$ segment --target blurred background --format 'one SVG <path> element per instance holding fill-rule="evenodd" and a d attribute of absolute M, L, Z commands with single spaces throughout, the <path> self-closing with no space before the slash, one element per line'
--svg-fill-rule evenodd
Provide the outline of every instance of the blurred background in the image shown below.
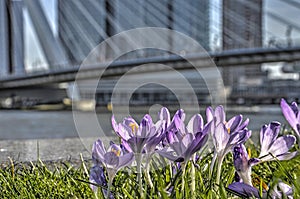
<path fill-rule="evenodd" d="M 111 132 L 110 120 L 112 108 L 130 105 L 130 111 L 140 117 L 149 111 L 154 114 L 162 106 L 166 106 L 173 111 L 179 108 L 179 101 L 187 105 L 196 103 L 189 97 L 193 94 L 183 90 L 171 71 L 159 71 L 156 67 L 159 62 L 178 69 L 192 86 L 202 114 L 207 106 L 219 103 L 225 105 L 229 115 L 241 114 L 252 119 L 249 127 L 256 131 L 264 124 L 274 120 L 285 122 L 280 111 L 279 104 L 281 98 L 300 103 L 300 84 L 299 80 L 300 64 L 300 0 L 155 0 L 154 0 L 5 0 L 0 1 L 0 139 L 5 140 L 27 139 L 72 138 L 78 136 L 73 122 L 72 107 L 84 113 L 96 109 L 104 132 Z M 170 41 L 170 52 L 153 49 L 143 49 L 123 55 L 116 60 L 112 60 L 111 51 L 121 49 L 122 45 L 118 42 L 109 44 L 105 52 L 96 57 L 91 67 L 82 72 L 79 83 L 74 85 L 75 78 L 81 64 L 93 49 L 104 40 L 120 32 L 141 27 L 161 27 L 178 31 L 196 40 L 204 48 L 202 52 L 186 51 L 182 52 L 182 57 L 172 55 L 172 37 Z M 148 78 L 154 83 L 142 85 L 133 92 L 129 92 L 131 85 L 123 85 L 120 93 L 112 99 L 113 89 L 121 76 L 132 67 L 140 64 L 151 64 L 149 71 L 139 71 L 132 77 L 133 81 Z M 209 66 L 202 66 L 204 78 L 189 67 L 183 57 L 192 55 L 195 60 L 208 56 L 213 60 L 221 73 L 221 80 L 211 71 Z M 101 70 L 103 63 L 113 61 L 109 71 L 102 76 L 95 93 L 91 86 L 98 78 L 95 71 Z M 174 93 L 166 87 L 156 84 L 154 79 L 162 79 L 178 88 L 178 93 Z M 87 132 L 87 137 L 98 135 L 93 132 Z M 213 87 L 208 90 L 207 81 L 211 82 Z"/>

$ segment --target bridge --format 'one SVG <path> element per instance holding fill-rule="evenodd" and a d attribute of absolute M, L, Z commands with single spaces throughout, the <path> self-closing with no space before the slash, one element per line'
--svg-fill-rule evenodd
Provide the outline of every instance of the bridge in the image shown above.
<path fill-rule="evenodd" d="M 60 0 L 52 0 L 47 3 L 39 1 L 21 0 L 0 0 L 0 26 L 2 31 L 0 35 L 0 44 L 4 47 L 0 54 L 0 96 L 5 98 L 15 96 L 52 101 L 57 101 L 65 97 L 80 99 L 85 98 L 79 95 L 88 95 L 83 91 L 76 97 L 70 93 L 74 80 L 93 81 L 101 76 L 103 80 L 117 79 L 136 66 L 152 63 L 151 67 L 145 67 L 135 71 L 136 74 L 150 74 L 158 71 L 162 73 L 167 70 L 160 64 L 168 65 L 172 70 L 181 71 L 190 71 L 195 67 L 200 69 L 208 67 L 207 60 L 213 61 L 220 70 L 226 87 L 233 91 L 231 98 L 235 101 L 242 98 L 250 98 L 255 95 L 255 91 L 264 91 L 255 99 L 268 98 L 275 99 L 282 96 L 278 93 L 274 94 L 272 88 L 261 89 L 266 82 L 273 82 L 260 69 L 261 64 L 282 62 L 293 63 L 300 60 L 300 44 L 294 35 L 300 35 L 300 25 L 275 10 L 263 8 L 261 0 L 250 2 L 239 1 L 234 6 L 230 0 L 223 0 L 222 4 L 212 1 L 188 1 L 184 3 L 180 1 L 153 1 L 141 4 L 137 1 L 103 0 L 88 2 L 80 1 L 68 2 Z M 86 65 L 83 70 L 79 70 L 82 62 L 98 44 L 113 35 L 128 29 L 147 26 L 154 26 L 167 28 L 184 33 L 199 42 L 207 52 L 191 51 L 180 56 L 167 52 L 137 52 L 127 57 L 115 61 L 110 59 L 110 52 L 119 50 L 123 47 L 118 43 L 108 43 L 103 56 L 95 63 Z M 25 33 L 30 30 L 35 32 L 35 41 L 39 43 L 39 49 L 44 55 L 44 64 L 48 67 L 43 67 L 41 63 L 29 64 L 24 62 L 32 52 L 26 51 L 28 43 Z M 285 32 L 284 39 L 267 27 L 263 27 L 262 22 L 263 18 L 268 20 L 270 24 L 275 23 L 281 24 Z M 300 4 L 291 0 L 287 1 L 276 0 L 277 4 L 286 9 L 292 8 L 299 12 Z M 283 97 L 290 95 L 297 100 L 297 87 Z M 52 5 L 52 12 L 56 17 L 49 17 L 46 7 Z M 185 60 L 195 60 L 197 65 L 193 66 Z M 243 9 L 250 13 L 250 17 L 243 14 Z M 263 32 L 267 36 L 268 40 L 263 40 Z M 289 72 L 298 73 L 298 68 Z M 172 46 L 172 38 L 167 38 Z M 51 24 L 57 21 L 54 29 Z M 290 82 L 284 85 L 289 88 Z M 109 99 L 110 92 L 106 91 Z M 131 42 L 133 46 L 135 41 L 127 41 Z M 110 84 L 112 90 L 114 84 Z M 106 100 L 104 104 L 110 101 Z"/>
<path fill-rule="evenodd" d="M 104 78 L 108 78 L 114 76 L 121 76 L 133 67 L 136 66 L 150 63 L 169 64 L 176 70 L 184 70 L 193 69 L 194 66 L 185 63 L 187 59 L 190 60 L 200 60 L 212 59 L 217 66 L 222 67 L 238 66 L 242 65 L 246 66 L 248 65 L 277 62 L 291 62 L 300 60 L 300 47 L 292 47 L 294 48 L 280 49 L 273 49 L 275 48 L 267 49 L 248 49 L 230 50 L 219 52 L 213 52 L 209 53 L 209 57 L 205 54 L 192 54 L 182 57 L 174 55 L 155 57 L 141 58 L 123 61 L 117 61 L 109 64 L 109 67 L 102 76 Z M 65 69 L 51 70 L 28 74 L 7 77 L 0 80 L 0 89 L 34 86 L 44 84 L 68 82 L 74 82 L 79 71 L 80 66 L 73 66 Z M 99 78 L 99 72 L 109 63 L 99 63 L 84 68 L 80 73 L 79 79 Z M 144 68 L 141 72 L 153 72 L 158 70 L 162 70 L 159 65 L 149 68 Z M 208 67 L 205 61 L 199 63 L 196 67 L 203 68 Z M 139 71 L 135 72 L 139 74 Z"/>

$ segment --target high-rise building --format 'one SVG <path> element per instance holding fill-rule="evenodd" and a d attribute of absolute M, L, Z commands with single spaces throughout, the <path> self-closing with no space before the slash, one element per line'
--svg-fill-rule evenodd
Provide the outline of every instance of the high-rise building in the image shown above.
<path fill-rule="evenodd" d="M 59 10 L 58 15 L 59 33 L 59 37 L 62 43 L 65 48 L 71 62 L 76 63 L 81 63 L 91 50 L 97 46 L 104 39 L 122 31 L 140 27 L 162 27 L 172 29 L 184 33 L 198 41 L 205 49 L 209 49 L 210 34 L 209 33 L 209 0 L 189 0 L 185 1 L 177 0 L 153 0 L 149 1 L 129 0 L 96 0 L 92 1 L 76 0 L 70 1 L 58 0 L 58 6 Z"/>
<path fill-rule="evenodd" d="M 0 47 L 1 45 L 0 54 L 0 76 L 6 76 L 12 74 L 22 74 L 25 72 L 24 63 L 24 54 L 23 50 L 24 46 L 23 25 L 23 1 L 11 0 L 12 1 L 4 0 L 0 0 L 0 30 L 1 28 L 0 37 Z"/>
<path fill-rule="evenodd" d="M 254 0 L 250 1 L 246 0 L 223 0 L 223 18 L 222 23 L 223 37 L 222 42 L 223 46 L 223 50 L 227 50 L 247 48 L 254 48 L 262 46 L 262 0 Z M 223 71 L 223 78 L 224 84 L 230 86 L 236 84 L 248 83 L 253 84 L 261 82 L 259 78 L 258 78 L 262 73 L 259 65 L 252 65 L 244 67 L 225 68 Z"/>
<path fill-rule="evenodd" d="M 9 36 L 8 31 L 8 17 L 6 1 L 4 0 L 0 0 L 0 43 L 1 48 L 0 51 L 0 65 L 1 63 L 0 70 L 0 76 L 4 76 L 8 75 L 9 71 L 9 53 L 8 49 L 9 47 L 8 40 Z"/>
<path fill-rule="evenodd" d="M 209 29 L 210 14 L 209 7 L 209 0 L 189 0 L 185 1 L 179 0 L 149 0 L 145 1 L 137 0 L 95 0 L 91 1 L 81 0 L 74 0 L 70 1 L 62 0 L 58 0 L 58 6 L 59 10 L 58 15 L 58 32 L 60 40 L 65 48 L 71 63 L 76 64 L 80 64 L 96 46 L 105 39 L 113 35 L 126 30 L 143 27 L 160 27 L 178 31 L 196 40 L 204 49 L 208 50 L 210 38 Z M 165 103 L 175 103 L 171 100 L 172 96 L 167 88 L 160 87 L 152 84 L 137 90 L 132 96 L 133 103 L 160 103 L 162 100 Z M 110 81 L 101 79 L 98 85 L 96 98 L 97 104 L 104 105 L 110 103 L 112 91 L 116 82 L 115 80 Z M 187 71 L 187 79 L 192 82 L 200 101 L 209 101 L 208 94 L 205 82 L 198 73 Z M 143 56 L 152 56 L 161 55 L 168 53 L 158 49 L 142 49 L 124 55 L 119 58 L 123 60 Z M 96 80 L 83 80 L 78 86 L 81 98 L 88 99 L 92 98 L 90 85 L 94 85 Z M 145 74 L 136 78 L 163 78 L 167 82 L 178 82 L 174 79 L 172 71 L 158 75 L 156 74 Z M 120 93 L 119 104 L 124 103 L 124 96 L 132 95 L 125 89 L 124 93 Z M 123 41 L 116 41 L 116 47 L 122 49 Z M 107 48 L 103 59 L 109 59 L 109 52 L 110 48 Z M 180 90 L 182 96 L 184 96 L 188 99 L 189 94 L 184 91 Z M 174 49 L 172 38 L 170 36 L 170 49 Z M 215 78 L 211 78 L 218 88 L 218 83 Z M 103 57 L 98 57 L 95 61 L 101 61 Z M 136 81 L 133 76 L 132 82 Z M 131 85 L 122 85 L 126 87 Z M 184 49 L 182 46 L 178 47 Z"/>
<path fill-rule="evenodd" d="M 173 2 L 174 20 L 174 24 L 172 28 L 173 29 L 183 33 L 191 37 L 197 41 L 205 50 L 210 51 L 210 42 L 209 44 L 211 34 L 210 33 L 210 5 L 209 0 L 188 0 L 184 1 L 180 0 L 174 0 Z"/>
<path fill-rule="evenodd" d="M 59 37 L 68 57 L 71 62 L 76 64 L 81 63 L 84 59 L 90 52 L 93 48 L 106 38 L 106 25 L 105 20 L 107 16 L 105 6 L 105 0 L 90 1 L 74 0 L 70 1 L 60 0 L 58 2 L 58 19 Z"/>

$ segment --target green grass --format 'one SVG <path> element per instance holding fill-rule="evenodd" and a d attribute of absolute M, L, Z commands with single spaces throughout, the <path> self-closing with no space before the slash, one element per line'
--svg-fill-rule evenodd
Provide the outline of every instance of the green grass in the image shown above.
<path fill-rule="evenodd" d="M 32 163 L 18 163 L 9 161 L 0 168 L 0 198 L 104 198 L 100 190 L 96 196 L 90 188 L 88 169 L 92 166 L 91 161 L 80 161 L 74 164 L 68 161 L 58 162 L 45 162 L 39 161 Z M 144 198 L 191 198 L 193 194 L 197 198 L 228 198 L 236 196 L 225 188 L 233 182 L 235 173 L 232 161 L 232 154 L 227 155 L 223 163 L 222 170 L 221 180 L 219 185 L 215 184 L 215 171 L 211 179 L 209 177 L 209 168 L 212 154 L 208 153 L 195 163 L 195 179 L 196 187 L 195 192 L 191 193 L 190 188 L 192 176 L 191 172 L 192 162 L 188 163 L 184 177 L 185 183 L 182 190 L 182 173 L 179 169 L 177 173 L 173 173 L 171 168 L 167 161 L 156 156 L 152 162 L 150 174 L 154 185 L 151 189 L 143 175 L 143 191 Z M 276 161 L 260 164 L 253 167 L 252 175 L 255 180 L 255 185 L 259 190 L 264 183 L 271 187 L 280 179 L 284 182 L 294 187 L 294 198 L 300 198 L 300 158 L 299 156 L 289 161 Z M 112 192 L 116 198 L 140 198 L 135 167 L 120 170 L 113 181 Z M 252 157 L 257 157 L 258 153 L 253 145 L 246 145 L 252 149 Z M 168 189 L 173 186 L 173 189 Z"/>
<path fill-rule="evenodd" d="M 88 179 L 88 175 L 84 169 L 84 165 L 91 165 L 83 162 L 79 167 L 73 166 L 67 162 L 53 163 L 48 163 L 47 166 L 42 162 L 37 162 L 28 164 L 13 163 L 3 167 L 0 172 L 0 188 L 1 186 L 0 198 L 94 198 L 94 195 L 89 186 Z M 144 180 L 145 188 L 144 196 L 148 198 L 190 198 L 192 193 L 190 191 L 191 176 L 189 172 L 186 173 L 185 178 L 186 182 L 183 194 L 181 191 L 181 172 L 174 175 L 169 167 L 160 167 L 157 160 L 153 165 L 151 172 L 151 177 L 155 186 L 151 189 Z M 208 164 L 211 158 L 210 153 L 201 160 L 197 162 L 196 169 L 196 190 L 195 192 L 196 198 L 227 198 L 233 195 L 224 189 L 233 181 L 234 175 L 234 171 L 230 154 L 226 159 L 223 165 L 221 185 L 215 185 L 213 180 L 209 180 L 208 172 L 209 168 Z M 253 167 L 253 176 L 262 180 L 267 184 L 271 184 L 279 179 L 295 187 L 295 193 L 294 198 L 300 198 L 299 178 L 300 174 L 300 159 L 298 157 L 290 161 L 266 163 Z M 114 180 L 112 191 L 117 198 L 139 198 L 138 188 L 135 172 L 128 168 L 118 173 Z M 174 186 L 173 191 L 167 193 L 166 188 Z M 192 166 L 190 162 L 187 166 L 187 171 Z M 98 193 L 100 199 L 102 193 Z"/>
<path fill-rule="evenodd" d="M 9 163 L 6 165 L 2 165 L 0 172 L 0 198 L 93 198 L 93 193 L 87 183 L 82 183 L 76 179 L 88 179 L 88 175 L 85 171 L 82 163 L 79 167 L 75 167 L 66 161 L 66 162 L 47 163 L 47 167 L 43 162 L 39 161 L 34 163 Z"/>

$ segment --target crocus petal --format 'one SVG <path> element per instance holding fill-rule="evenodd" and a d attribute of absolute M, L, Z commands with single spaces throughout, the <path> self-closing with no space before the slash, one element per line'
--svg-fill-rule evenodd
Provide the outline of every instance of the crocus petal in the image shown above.
<path fill-rule="evenodd" d="M 177 155 L 180 154 L 182 154 L 183 153 L 182 148 L 182 144 L 179 142 L 175 142 L 171 144 L 170 143 L 170 147 L 175 151 Z"/>
<path fill-rule="evenodd" d="M 260 197 L 258 189 L 257 189 L 254 187 L 244 183 L 239 182 L 235 182 L 231 184 L 228 186 L 228 190 L 229 189 L 242 195 L 245 197 L 251 197 L 255 196 L 254 197 L 258 198 Z"/>
<path fill-rule="evenodd" d="M 262 145 L 264 137 L 264 134 L 266 130 L 268 127 L 267 125 L 263 125 L 261 128 L 260 133 L 260 145 Z"/>
<path fill-rule="evenodd" d="M 178 131 L 179 134 L 183 136 L 185 133 L 185 125 L 183 120 L 177 115 L 175 115 L 174 118 L 174 122 L 175 126 Z"/>
<path fill-rule="evenodd" d="M 296 102 L 292 102 L 290 108 L 291 106 L 291 108 L 295 114 L 296 115 L 297 115 L 299 111 L 298 106 Z"/>
<path fill-rule="evenodd" d="M 235 132 L 230 135 L 230 138 L 228 142 L 227 147 L 231 147 L 236 145 L 244 143 L 250 137 L 252 132 L 251 131 L 247 129 L 244 129 L 238 132 Z"/>
<path fill-rule="evenodd" d="M 287 135 L 280 137 L 274 142 L 269 150 L 269 153 L 273 154 L 275 156 L 283 154 L 289 151 L 289 150 L 294 144 L 296 140 L 295 136 L 291 135 Z"/>
<path fill-rule="evenodd" d="M 279 182 L 278 184 L 274 186 L 272 190 L 270 192 L 271 198 L 285 198 L 292 199 L 293 197 L 293 191 L 292 187 L 282 182 Z"/>
<path fill-rule="evenodd" d="M 130 127 L 125 125 L 126 124 L 120 123 L 118 129 L 118 131 L 116 131 L 117 135 L 122 138 L 122 139 L 127 140 L 131 138 L 133 136 L 132 131 Z"/>
<path fill-rule="evenodd" d="M 182 140 L 181 141 L 181 150 L 182 152 L 186 151 L 186 150 L 191 143 L 194 138 L 194 135 L 191 133 L 187 133 L 189 134 L 184 135 Z"/>
<path fill-rule="evenodd" d="M 185 113 L 183 109 L 180 109 L 176 111 L 175 116 L 178 116 L 183 122 L 185 119 Z"/>
<path fill-rule="evenodd" d="M 128 153 L 124 155 L 119 157 L 119 162 L 117 168 L 117 170 L 124 167 L 129 165 L 133 162 L 134 158 L 134 154 L 132 153 Z"/>
<path fill-rule="evenodd" d="M 234 132 L 239 126 L 241 123 L 243 118 L 242 115 L 237 115 L 239 116 L 236 116 L 230 119 L 226 124 L 226 128 L 231 130 L 230 131 L 230 132 Z"/>
<path fill-rule="evenodd" d="M 235 146 L 233 150 L 233 152 L 234 166 L 240 178 L 242 179 L 243 183 L 247 184 L 252 186 L 251 175 L 251 164 L 255 161 L 251 159 L 251 161 L 250 162 L 249 157 L 246 148 L 243 144 L 238 144 L 240 145 Z"/>
<path fill-rule="evenodd" d="M 102 166 L 100 165 L 96 165 L 92 167 L 90 171 L 90 175 L 89 180 L 92 184 L 90 184 L 91 189 L 95 192 L 96 192 L 98 187 L 96 185 L 92 185 L 94 184 L 98 184 L 98 185 L 103 187 L 107 186 L 107 182 L 104 174 L 104 170 Z"/>
<path fill-rule="evenodd" d="M 162 150 L 157 150 L 156 152 L 160 155 L 170 160 L 170 161 L 174 161 L 178 159 L 178 156 L 176 156 L 174 151 L 169 147 L 165 147 L 167 148 L 163 148 Z"/>
<path fill-rule="evenodd" d="M 118 132 L 119 131 L 118 126 L 119 126 L 115 119 L 114 115 L 112 115 L 112 120 L 111 118 L 112 126 L 115 132 Z"/>
<path fill-rule="evenodd" d="M 208 139 L 208 134 L 204 134 L 201 132 L 197 134 L 196 134 L 195 138 L 191 143 L 183 155 L 184 158 L 188 160 L 193 154 L 201 149 L 206 143 Z"/>
<path fill-rule="evenodd" d="M 276 158 L 281 161 L 282 160 L 289 160 L 293 158 L 298 154 L 297 151 L 293 151 L 295 152 L 288 152 L 284 154 L 277 156 Z"/>
<path fill-rule="evenodd" d="M 133 151 L 129 144 L 126 140 L 122 139 L 121 138 L 121 143 L 124 148 L 129 152 L 133 152 Z"/>
<path fill-rule="evenodd" d="M 278 184 L 278 188 L 283 192 L 285 196 L 291 196 L 293 195 L 293 191 L 292 187 L 282 182 L 279 182 Z"/>
<path fill-rule="evenodd" d="M 138 137 L 133 137 L 131 138 L 127 141 L 130 146 L 130 148 L 131 148 L 133 152 L 138 153 L 142 153 L 143 148 L 146 143 L 147 139 L 148 138 Z"/>
<path fill-rule="evenodd" d="M 104 154 L 104 162 L 103 162 L 107 168 L 111 168 L 115 169 L 118 164 L 119 164 L 119 159 L 117 155 L 113 152 L 108 152 Z"/>
<path fill-rule="evenodd" d="M 284 116 L 288 122 L 292 127 L 293 129 L 297 131 L 297 123 L 299 123 L 299 120 L 298 122 L 295 114 L 295 113 L 292 109 L 287 103 L 284 99 L 281 99 L 281 103 L 280 103 L 282 111 L 282 112 Z"/>
<path fill-rule="evenodd" d="M 167 129 L 167 131 L 172 131 L 177 130 L 181 123 L 181 122 L 178 121 L 182 120 L 182 122 L 183 122 L 185 118 L 185 114 L 183 110 L 181 109 L 177 110 L 177 111 L 173 117 L 171 122 Z"/>
<path fill-rule="evenodd" d="M 159 120 L 163 120 L 167 122 L 166 123 L 168 126 L 170 123 L 170 115 L 169 110 L 165 107 L 161 108 L 161 109 L 159 113 Z"/>
<path fill-rule="evenodd" d="M 138 136 L 145 138 L 149 137 L 148 136 L 147 134 L 148 134 L 153 124 L 152 119 L 150 115 L 146 114 L 143 118 L 140 124 L 137 135 Z"/>
<path fill-rule="evenodd" d="M 223 106 L 220 105 L 215 108 L 215 112 L 216 124 L 221 123 L 225 123 L 226 120 L 225 115 L 224 109 Z"/>
<path fill-rule="evenodd" d="M 261 147 L 261 152 L 260 156 L 262 156 L 268 154 L 270 146 L 271 146 L 277 137 L 280 129 L 280 123 L 278 122 L 272 122 L 267 126 L 262 128 L 260 133 Z"/>
<path fill-rule="evenodd" d="M 146 151 L 146 153 L 149 153 L 147 154 L 154 152 L 156 147 L 161 141 L 163 138 L 163 136 L 159 135 L 160 136 L 153 137 L 149 140 L 147 142 L 145 147 Z"/>
<path fill-rule="evenodd" d="M 201 132 L 203 128 L 203 119 L 201 115 L 199 114 L 197 114 L 193 116 L 190 120 L 187 126 L 187 128 L 188 132 L 192 133 L 192 132 L 194 133 Z"/>
<path fill-rule="evenodd" d="M 171 144 L 175 142 L 179 142 L 179 141 L 177 137 L 174 132 L 175 131 L 167 131 L 166 133 L 166 137 L 169 144 Z"/>
<path fill-rule="evenodd" d="M 106 150 L 103 143 L 99 138 L 93 145 L 92 150 L 92 158 L 96 161 L 98 161 L 103 162 L 104 160 L 104 155 L 106 152 Z"/>
<path fill-rule="evenodd" d="M 127 126 L 134 125 L 134 126 L 138 126 L 137 122 L 131 117 L 128 117 L 124 118 L 124 119 L 122 123 Z"/>
<path fill-rule="evenodd" d="M 249 122 L 250 121 L 248 117 L 243 123 L 239 125 L 239 127 L 235 130 L 237 131 L 241 130 L 247 127 L 249 123 Z"/>
<path fill-rule="evenodd" d="M 229 140 L 230 136 L 226 127 L 223 123 L 219 123 L 215 129 L 215 131 L 213 135 L 215 143 L 215 145 L 217 152 L 221 152 L 219 151 L 224 150 Z"/>
<path fill-rule="evenodd" d="M 260 163 L 260 159 L 256 158 L 251 158 L 248 162 L 249 167 L 250 166 L 253 166 L 259 163 Z"/>
<path fill-rule="evenodd" d="M 213 111 L 212 107 L 207 107 L 206 110 L 206 114 L 207 122 L 209 122 L 213 120 L 214 118 L 214 109 Z"/>

